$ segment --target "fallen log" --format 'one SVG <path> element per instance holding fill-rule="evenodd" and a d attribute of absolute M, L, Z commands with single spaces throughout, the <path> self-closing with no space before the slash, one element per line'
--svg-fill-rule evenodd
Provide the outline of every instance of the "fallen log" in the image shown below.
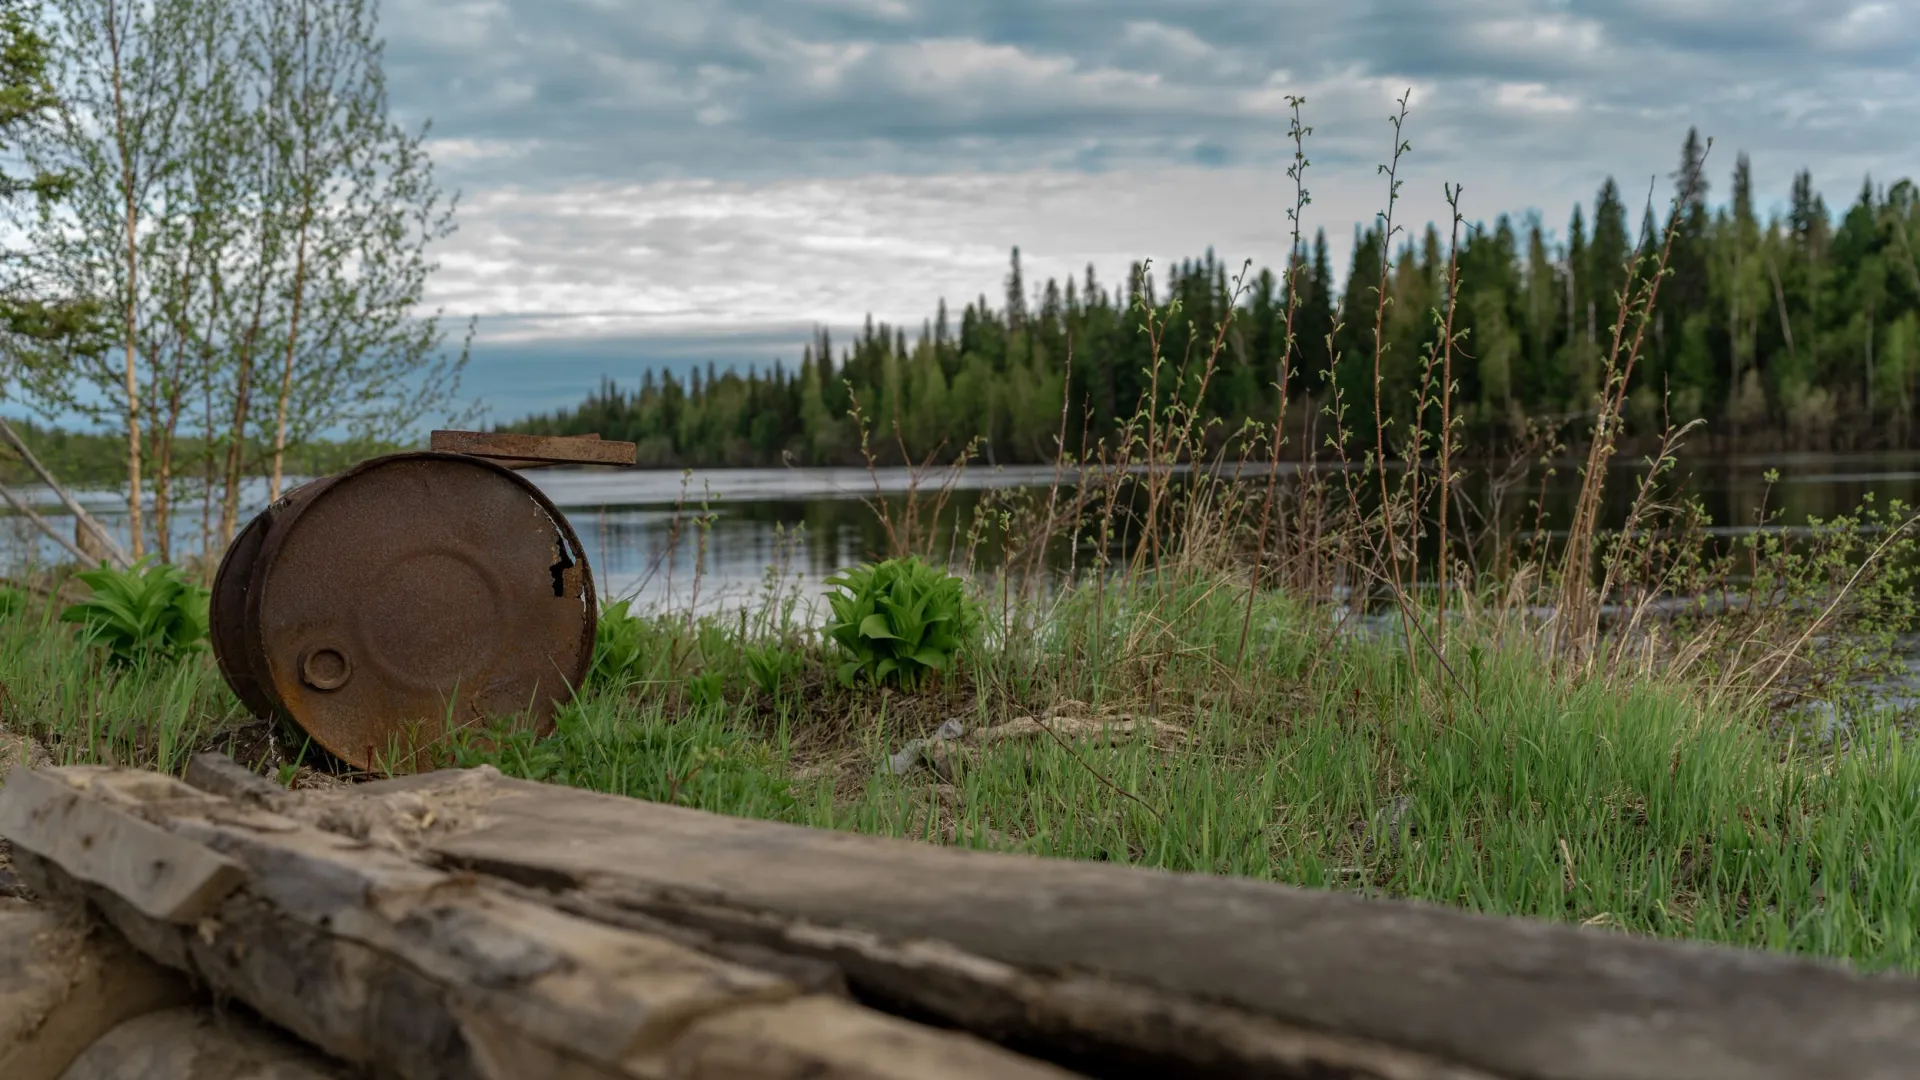
<path fill-rule="evenodd" d="M 82 567 L 94 566 L 95 561 L 76 539 L 69 539 L 63 531 L 55 527 L 34 509 L 23 497 L 16 494 L 4 484 L 0 482 L 0 500 L 4 502 L 25 520 L 67 550 Z"/>
<path fill-rule="evenodd" d="M 326 792 L 286 792 L 209 757 L 188 775 L 217 794 L 154 775 L 85 767 L 22 772 L 0 789 L 0 834 L 12 838 L 23 878 L 43 893 L 86 899 L 147 956 L 194 975 L 343 1062 L 406 1077 L 1051 1076 L 1365 1077 L 1374 1080 L 1679 1080 L 1907 1077 L 1920 1057 L 1920 982 L 1770 954 L 1633 939 L 1610 933 L 1239 880 L 976 852 L 753 821 L 508 779 L 489 769 L 435 773 Z"/>
<path fill-rule="evenodd" d="M 1231 1075 L 1300 1075 L 1311 1062 L 1390 1075 L 1474 1074 L 1580 1080 L 1911 1076 L 1920 1054 L 1920 980 L 1856 975 L 1837 966 L 1756 952 L 1634 939 L 1600 931 L 1232 879 L 957 849 L 738 819 L 474 772 L 438 773 L 364 785 L 347 798 L 309 804 L 342 826 L 416 851 L 422 859 L 841 963 L 857 994 L 1028 1049 L 1070 1043 L 1085 1068 L 1137 1060 Z"/>
<path fill-rule="evenodd" d="M 0 827 L 13 841 L 21 875 L 47 897 L 86 900 L 144 954 L 196 977 L 346 1064 L 413 1080 L 500 1078 L 720 1077 L 840 1080 L 1048 1079 L 1069 1075 L 966 1035 L 919 1026 L 801 986 L 791 979 L 703 953 L 681 942 L 564 912 L 475 875 L 436 870 L 413 861 L 401 850 L 201 792 L 168 777 L 104 769 L 70 768 L 16 773 L 0 791 Z"/>

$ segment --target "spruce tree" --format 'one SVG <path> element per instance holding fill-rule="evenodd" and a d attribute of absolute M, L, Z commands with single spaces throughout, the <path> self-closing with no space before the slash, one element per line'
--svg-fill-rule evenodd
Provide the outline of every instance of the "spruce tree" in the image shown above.
<path fill-rule="evenodd" d="M 1328 341 L 1333 329 L 1333 309 L 1334 281 L 1330 263 L 1330 252 L 1324 229 L 1318 229 L 1314 238 L 1310 270 L 1303 276 L 1299 308 L 1295 314 L 1295 373 L 1303 385 L 1322 390 L 1326 389 L 1325 375 L 1331 363 Z"/>
<path fill-rule="evenodd" d="M 1015 245 L 1011 252 L 1009 273 L 1005 281 L 1006 297 L 1006 320 L 1008 329 L 1015 332 L 1025 329 L 1027 318 L 1026 294 L 1021 265 L 1019 248 Z"/>
<path fill-rule="evenodd" d="M 1755 351 L 1759 322 L 1766 303 L 1766 290 L 1759 252 L 1760 231 L 1753 204 L 1751 165 L 1747 153 L 1738 153 L 1732 179 L 1732 203 L 1727 235 L 1724 240 L 1727 281 L 1724 288 L 1727 315 L 1728 413 L 1728 432 L 1737 438 L 1748 411 L 1742 400 L 1748 371 L 1758 366 Z"/>
<path fill-rule="evenodd" d="M 1689 381 L 1712 382 L 1715 374 L 1702 339 L 1705 323 L 1697 324 L 1691 332 L 1678 332 L 1697 314 L 1704 316 L 1710 293 L 1708 254 L 1710 215 L 1707 205 L 1709 183 L 1705 173 L 1706 148 L 1696 129 L 1690 128 L 1682 147 L 1679 166 L 1672 177 L 1674 185 L 1673 238 L 1668 262 L 1670 276 L 1661 285 L 1657 301 L 1659 324 L 1668 331 L 1661 359 L 1667 372 L 1690 371 Z M 1708 385 L 1685 387 L 1689 390 L 1709 391 Z"/>
<path fill-rule="evenodd" d="M 1526 376 L 1521 382 L 1520 391 L 1524 399 L 1545 398 L 1552 387 L 1563 382 L 1562 372 L 1554 370 L 1553 359 L 1558 348 L 1561 323 L 1559 297 L 1561 289 L 1538 215 L 1530 215 L 1527 224 L 1527 262 L 1524 283 L 1526 294 L 1525 353 L 1528 362 Z"/>
<path fill-rule="evenodd" d="M 1618 186 L 1612 177 L 1607 177 L 1596 198 L 1587 297 L 1596 315 L 1596 344 L 1603 357 L 1613 346 L 1612 336 L 1618 323 L 1618 316 L 1634 247 L 1628 224 L 1627 211 Z"/>
<path fill-rule="evenodd" d="M 1382 258 L 1382 240 L 1377 227 L 1363 230 L 1356 226 L 1350 266 L 1339 310 L 1340 325 L 1334 336 L 1332 361 L 1335 369 L 1335 380 L 1344 395 L 1348 424 L 1364 423 L 1371 426 L 1374 404 L 1372 373 L 1374 327 Z"/>

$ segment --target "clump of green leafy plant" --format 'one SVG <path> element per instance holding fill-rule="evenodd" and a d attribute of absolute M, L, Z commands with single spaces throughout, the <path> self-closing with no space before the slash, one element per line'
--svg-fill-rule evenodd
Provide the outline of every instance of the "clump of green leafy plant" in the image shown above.
<path fill-rule="evenodd" d="M 80 624 L 86 642 L 106 648 L 110 662 L 117 666 L 132 667 L 151 662 L 169 662 L 201 649 L 208 634 L 208 590 L 183 579 L 178 568 L 167 564 L 150 564 L 144 559 L 125 570 L 104 567 L 74 575 L 93 590 L 88 598 L 63 610 L 62 621 Z"/>
<path fill-rule="evenodd" d="M 631 679 L 635 671 L 647 657 L 655 636 L 645 620 L 630 611 L 630 601 L 623 599 L 606 605 L 597 620 L 594 653 L 588 680 L 590 686 L 602 687 L 617 686 Z"/>
<path fill-rule="evenodd" d="M 825 582 L 835 590 L 827 594 L 833 617 L 824 632 L 848 658 L 836 670 L 841 683 L 850 687 L 861 677 L 876 685 L 920 686 L 930 673 L 951 671 L 962 651 L 978 643 L 980 615 L 962 579 L 915 557 L 868 564 L 841 573 Z"/>
<path fill-rule="evenodd" d="M 757 688 L 770 696 L 778 695 L 783 686 L 789 685 L 800 677 L 805 661 L 803 654 L 779 645 L 747 645 L 743 651 L 748 677 Z"/>
<path fill-rule="evenodd" d="M 717 670 L 708 670 L 695 675 L 688 676 L 684 682 L 688 702 L 697 708 L 712 708 L 725 704 L 726 681 L 724 672 Z"/>
<path fill-rule="evenodd" d="M 0 620 L 11 619 L 23 611 L 26 605 L 26 597 L 21 591 L 11 586 L 0 585 Z"/>

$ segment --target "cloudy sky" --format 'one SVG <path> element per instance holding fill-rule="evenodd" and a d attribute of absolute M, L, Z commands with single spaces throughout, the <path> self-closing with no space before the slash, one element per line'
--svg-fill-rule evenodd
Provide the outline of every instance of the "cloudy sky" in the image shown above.
<path fill-rule="evenodd" d="M 1763 204 L 1784 196 L 1793 169 L 1810 167 L 1830 202 L 1845 204 L 1868 173 L 1883 181 L 1920 171 L 1920 0 L 657 0 L 384 0 L 391 102 L 407 119 L 431 119 L 440 178 L 463 195 L 459 234 L 444 246 L 433 301 L 481 320 L 470 386 L 502 419 L 571 402 L 605 375 L 634 380 L 647 365 L 790 363 L 812 325 L 852 326 L 868 315 L 917 326 L 939 301 L 1000 294 L 1010 246 L 1020 245 L 1030 280 L 1094 267 L 1110 283 L 1141 257 L 1164 264 L 1213 248 L 1231 264 L 1278 265 L 1288 245 L 1288 95 L 1306 97 L 1311 228 L 1326 228 L 1342 268 L 1355 223 L 1372 220 L 1387 194 L 1375 167 L 1391 153 L 1394 100 L 1411 90 L 1401 220 L 1416 229 L 1444 215 L 1443 184 L 1460 183 L 1470 219 L 1538 209 L 1553 229 L 1611 173 L 1638 204 L 1652 182 L 1663 201 L 1688 126 L 1712 137 L 1716 202 L 1737 149 L 1751 154 Z"/>

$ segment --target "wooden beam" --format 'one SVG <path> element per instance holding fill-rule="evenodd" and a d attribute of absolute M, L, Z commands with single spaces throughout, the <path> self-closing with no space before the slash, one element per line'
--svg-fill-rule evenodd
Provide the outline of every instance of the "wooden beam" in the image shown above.
<path fill-rule="evenodd" d="M 56 861 L 76 878 L 108 889 L 146 916 L 164 921 L 191 924 L 206 916 L 240 885 L 244 875 L 238 864 L 214 851 L 185 840 L 149 822 L 96 800 L 55 772 L 20 769 L 10 774 L 0 792 L 0 833 L 19 848 Z M 69 773 L 69 777 L 87 779 L 88 772 Z"/>
<path fill-rule="evenodd" d="M 505 884 L 422 865 L 406 847 L 438 814 L 459 815 L 452 802 L 414 808 L 424 816 L 381 822 L 376 832 L 357 836 L 343 817 L 329 830 L 268 810 L 197 792 L 169 778 L 137 773 L 69 769 L 39 773 L 46 783 L 16 796 L 17 775 L 0 792 L 23 813 L 67 802 L 58 785 L 102 815 L 140 821 L 243 867 L 247 881 L 199 924 L 186 925 L 153 916 L 85 873 L 91 864 L 70 844 L 48 844 L 44 832 L 12 836 L 22 877 L 47 896 L 86 900 L 142 951 L 235 999 L 347 1065 L 409 1080 L 737 1077 L 741 1080 L 1065 1080 L 1070 1074 L 964 1034 L 921 1026 L 800 985 L 783 976 L 713 956 L 673 938 L 582 918 Z M 135 834 L 125 829 L 97 834 L 107 844 Z M 311 804 L 319 820 L 338 807 Z"/>
<path fill-rule="evenodd" d="M 1554 924 L 1228 878 L 982 852 L 748 820 L 506 778 L 489 768 L 429 774 L 326 791 L 267 791 L 215 759 L 188 771 L 219 796 L 155 775 L 82 767 L 39 771 L 43 784 L 0 787 L 0 822 L 54 817 L 74 798 L 238 865 L 244 880 L 198 923 L 160 917 L 137 883 L 90 871 L 105 857 L 32 827 L 13 837 L 22 878 L 44 893 L 85 898 L 145 955 L 192 974 L 346 1063 L 418 1080 L 457 1076 L 653 1077 L 709 1070 L 744 1077 L 1058 1077 L 1078 1074 L 1408 1080 L 1874 1080 L 1911 1075 L 1920 1054 L 1920 981 L 1753 951 L 1660 942 Z M 93 829 L 113 847 L 152 840 L 137 828 Z"/>
<path fill-rule="evenodd" d="M 491 459 L 515 468 L 557 464 L 631 466 L 636 464 L 637 447 L 634 443 L 599 439 L 598 435 L 566 437 L 437 430 L 430 433 L 430 449 L 439 452 L 457 453 Z"/>
<path fill-rule="evenodd" d="M 11 491 L 6 485 L 0 483 L 0 500 L 8 504 L 16 513 L 67 550 L 82 567 L 92 568 L 95 561 L 77 543 L 51 524 L 20 496 Z"/>
<path fill-rule="evenodd" d="M 419 800 L 455 790 L 471 815 L 423 840 L 435 861 L 580 894 L 670 920 L 690 920 L 832 955 L 858 951 L 833 937 L 851 935 L 895 953 L 865 962 L 878 992 L 902 995 L 951 1023 L 1001 1004 L 1008 1037 L 1046 1038 L 1045 1031 L 1023 1029 L 1017 994 L 969 998 L 911 978 L 911 942 L 936 942 L 951 950 L 956 970 L 971 956 L 1031 980 L 1070 971 L 1108 987 L 1143 989 L 1168 1001 L 1231 1007 L 1237 1015 L 1417 1053 L 1488 1074 L 1554 1080 L 1782 1080 L 1906 1075 L 1920 1059 L 1920 979 L 1861 976 L 1834 965 L 1760 952 L 1649 940 L 1531 920 L 1493 918 L 1419 903 L 1379 900 L 1247 880 L 975 851 L 741 819 L 488 775 L 447 772 L 365 785 L 353 797 L 365 814 L 369 799 Z M 1119 1039 L 1121 1033 L 1081 1030 L 1076 1038 Z"/>
<path fill-rule="evenodd" d="M 0 417 L 0 440 L 8 444 L 74 516 L 79 523 L 92 530 L 112 563 L 121 568 L 131 567 L 131 559 L 110 532 L 80 504 L 73 494 L 46 468 L 4 417 Z"/>

